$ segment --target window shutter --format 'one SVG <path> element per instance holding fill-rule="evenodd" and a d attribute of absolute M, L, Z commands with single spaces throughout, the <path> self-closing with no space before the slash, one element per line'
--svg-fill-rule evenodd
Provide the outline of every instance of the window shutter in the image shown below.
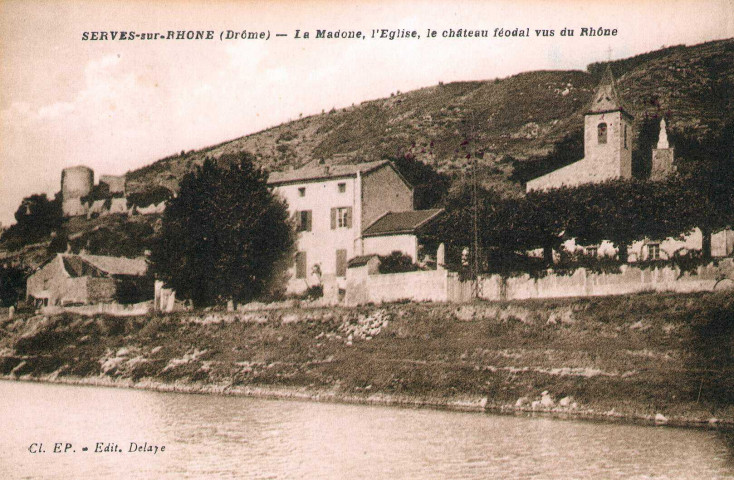
<path fill-rule="evenodd" d="M 342 277 L 346 276 L 347 264 L 347 251 L 343 249 L 338 249 L 340 250 L 336 250 L 336 274 L 338 277 Z"/>
<path fill-rule="evenodd" d="M 346 217 L 347 228 L 351 228 L 352 226 L 352 207 L 347 207 L 347 219 Z"/>
<path fill-rule="evenodd" d="M 311 230 L 312 232 L 312 211 L 308 209 L 307 214 L 306 231 L 310 232 Z"/>
<path fill-rule="evenodd" d="M 297 252 L 296 257 L 296 278 L 306 278 L 306 270 L 307 266 L 306 259 L 306 252 L 300 251 L 302 252 Z"/>
<path fill-rule="evenodd" d="M 331 228 L 332 230 L 336 229 L 336 217 L 337 209 L 335 208 L 331 208 Z"/>

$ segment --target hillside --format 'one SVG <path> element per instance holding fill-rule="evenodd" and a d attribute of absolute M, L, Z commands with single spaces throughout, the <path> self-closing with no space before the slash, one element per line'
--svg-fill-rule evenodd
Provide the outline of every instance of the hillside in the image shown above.
<path fill-rule="evenodd" d="M 521 186 L 509 180 L 513 167 L 509 157 L 522 161 L 547 154 L 564 138 L 581 135 L 583 111 L 607 63 L 596 63 L 588 66 L 588 71 L 539 71 L 523 73 L 508 78 L 476 82 L 454 82 L 406 92 L 297 120 L 204 149 L 166 158 L 128 174 L 130 189 L 140 191 L 156 184 L 175 189 L 178 181 L 191 167 L 206 157 L 245 151 L 255 154 L 263 166 L 275 170 L 291 165 L 299 166 L 316 158 L 333 163 L 355 163 L 408 153 L 442 171 L 457 174 L 467 167 L 467 161 L 460 145 L 466 138 L 470 138 L 470 150 L 486 152 L 481 162 L 484 185 L 504 190 L 521 191 Z M 719 130 L 724 122 L 731 117 L 734 79 L 734 38 L 689 47 L 675 46 L 610 63 L 621 95 L 635 117 L 636 135 L 645 116 L 668 115 L 670 129 L 702 137 Z"/>
<path fill-rule="evenodd" d="M 539 171 L 556 168 L 559 156 L 565 164 L 582 156 L 583 113 L 607 64 L 602 62 L 589 65 L 586 71 L 537 71 L 489 81 L 447 83 L 408 92 L 297 120 L 217 145 L 168 157 L 127 174 L 129 196 L 147 195 L 159 185 L 175 191 L 181 178 L 195 165 L 207 158 L 245 151 L 253 153 L 262 166 L 273 170 L 302 165 L 315 159 L 323 159 L 330 163 L 356 163 L 409 153 L 440 171 L 460 177 L 469 162 L 463 142 L 469 138 L 468 151 L 484 151 L 479 170 L 484 186 L 506 194 L 518 195 L 525 191 L 521 179 L 537 176 Z M 675 46 L 610 63 L 619 91 L 627 107 L 635 117 L 634 130 L 638 141 L 646 118 L 666 115 L 670 133 L 702 138 L 717 134 L 725 122 L 734 120 L 734 38 L 689 47 Z M 124 219 L 73 220 L 65 222 L 64 229 L 74 248 L 88 248 L 92 253 L 130 256 L 143 254 L 155 229 L 157 218 L 145 217 L 129 222 Z M 47 241 L 17 253 L 0 244 L 0 258 L 21 258 L 29 265 L 35 265 L 46 256 Z M 554 151 L 564 151 L 552 161 L 544 156 Z M 651 138 L 634 143 L 650 145 Z"/>

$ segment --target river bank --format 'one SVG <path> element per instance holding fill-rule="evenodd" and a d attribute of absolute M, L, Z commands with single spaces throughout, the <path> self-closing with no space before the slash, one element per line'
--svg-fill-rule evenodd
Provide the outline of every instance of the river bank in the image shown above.
<path fill-rule="evenodd" d="M 239 313 L 205 312 L 123 318 L 101 316 L 89 317 L 68 314 L 22 318 L 0 324 L 0 376 L 9 379 L 109 386 L 168 391 L 433 408 L 697 427 L 734 427 L 733 380 L 734 301 L 729 293 L 702 293 L 686 295 L 648 294 L 617 297 L 456 305 L 440 304 L 397 304 L 357 308 L 303 309 L 296 308 Z"/>

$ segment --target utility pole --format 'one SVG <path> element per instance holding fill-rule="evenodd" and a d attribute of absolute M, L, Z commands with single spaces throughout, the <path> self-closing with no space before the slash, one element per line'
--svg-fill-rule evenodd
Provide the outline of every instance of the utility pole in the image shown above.
<path fill-rule="evenodd" d="M 474 152 L 472 155 L 472 225 L 473 231 L 472 260 L 472 298 L 476 299 L 480 298 L 481 294 L 480 267 L 479 258 L 480 260 L 479 233 L 479 204 L 477 170 L 477 156 Z"/>
<path fill-rule="evenodd" d="M 482 294 L 482 289 L 480 275 L 480 261 L 481 255 L 479 237 L 479 202 L 477 162 L 478 162 L 478 156 L 475 143 L 474 149 L 470 148 L 475 141 L 476 114 L 472 112 L 469 125 L 469 134 L 467 140 L 467 151 L 471 159 L 471 172 L 472 178 L 471 182 L 472 212 L 472 238 L 471 259 L 470 263 L 472 288 L 471 289 L 473 299 L 481 298 Z"/>

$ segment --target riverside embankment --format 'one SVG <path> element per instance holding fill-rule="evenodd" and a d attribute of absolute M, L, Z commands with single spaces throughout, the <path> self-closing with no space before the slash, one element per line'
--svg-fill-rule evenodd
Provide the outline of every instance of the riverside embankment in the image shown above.
<path fill-rule="evenodd" d="M 290 308 L 243 312 L 193 312 L 121 318 L 70 314 L 22 317 L 0 323 L 0 373 L 5 378 L 206 393 L 235 394 L 345 402 L 435 407 L 478 411 L 515 412 L 689 426 L 734 426 L 734 294 L 724 292 L 687 294 L 645 294 L 615 297 L 466 304 L 396 304 L 350 308 Z"/>

